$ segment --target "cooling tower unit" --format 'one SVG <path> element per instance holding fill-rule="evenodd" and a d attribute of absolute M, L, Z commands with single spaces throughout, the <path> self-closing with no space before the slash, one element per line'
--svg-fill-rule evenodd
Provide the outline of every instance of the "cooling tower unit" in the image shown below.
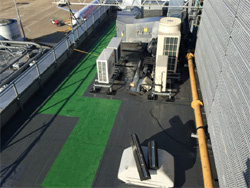
<path fill-rule="evenodd" d="M 97 68 L 98 82 L 101 83 L 109 84 L 114 73 L 115 69 L 115 58 L 114 49 L 104 49 L 96 61 Z"/>
<path fill-rule="evenodd" d="M 10 40 L 14 40 L 21 41 L 24 39 L 21 36 L 21 35 L 17 21 L 18 20 L 10 19 L 0 19 L 0 36 L 1 36 L 5 39 Z"/>
<path fill-rule="evenodd" d="M 181 31 L 180 33 L 181 25 L 181 19 L 177 18 L 169 17 L 165 17 L 160 20 L 158 34 L 157 50 L 156 59 L 156 63 L 159 56 L 159 55 L 168 56 L 168 72 L 176 73 L 179 49 L 181 37 Z"/>

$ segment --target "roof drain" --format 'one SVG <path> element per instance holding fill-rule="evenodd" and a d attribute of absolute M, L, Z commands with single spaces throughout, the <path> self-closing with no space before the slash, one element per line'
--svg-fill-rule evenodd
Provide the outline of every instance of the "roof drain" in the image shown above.
<path fill-rule="evenodd" d="M 188 59 L 188 63 L 190 79 L 192 94 L 192 98 L 193 100 L 191 104 L 192 108 L 194 109 L 196 126 L 198 138 L 200 154 L 202 170 L 203 174 L 204 186 L 206 188 L 213 188 L 212 175 L 211 171 L 209 158 L 208 153 L 206 140 L 203 122 L 202 120 L 201 111 L 200 107 L 204 104 L 199 100 L 198 95 L 196 83 L 193 66 L 193 59 L 194 55 L 192 53 L 188 53 L 186 57 Z"/>

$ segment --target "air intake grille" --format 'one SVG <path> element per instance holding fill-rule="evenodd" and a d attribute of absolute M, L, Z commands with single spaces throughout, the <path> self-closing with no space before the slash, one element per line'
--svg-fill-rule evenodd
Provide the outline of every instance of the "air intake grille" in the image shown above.
<path fill-rule="evenodd" d="M 250 18 L 250 1 L 228 0 L 218 1 L 217 0 L 205 1 L 196 47 L 195 55 L 195 59 L 197 67 L 205 109 L 208 121 L 208 129 L 210 134 L 220 186 L 225 188 L 232 187 L 250 187 Z"/>
<path fill-rule="evenodd" d="M 106 68 L 107 70 L 106 66 L 106 62 L 99 61 L 97 62 L 98 64 L 98 81 L 101 82 L 107 82 L 107 73 Z"/>

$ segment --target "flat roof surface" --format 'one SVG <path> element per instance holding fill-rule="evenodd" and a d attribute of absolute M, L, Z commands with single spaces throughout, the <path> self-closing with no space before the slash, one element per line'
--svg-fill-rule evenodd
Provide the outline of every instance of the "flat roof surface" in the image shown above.
<path fill-rule="evenodd" d="M 175 102 L 169 102 L 164 98 L 153 101 L 148 101 L 146 95 L 134 95 L 128 92 L 128 85 L 131 80 L 121 78 L 116 87 L 118 93 L 114 96 L 110 96 L 105 93 L 94 94 L 90 92 L 96 73 L 95 61 L 97 57 L 89 54 L 85 55 L 75 52 L 45 86 L 24 107 L 24 111 L 17 114 L 2 131 L 1 142 L 1 186 L 6 187 L 121 187 L 136 187 L 121 182 L 117 177 L 121 157 L 123 150 L 129 147 L 129 134 L 136 133 L 139 137 L 141 144 L 145 146 L 148 140 L 155 139 L 159 148 L 165 150 L 174 156 L 175 164 L 175 187 L 203 187 L 202 175 L 197 139 L 189 137 L 195 128 L 193 111 L 190 105 L 191 99 L 190 86 L 187 74 L 188 69 L 184 68 L 180 71 L 183 73 L 182 82 L 179 86 L 179 90 L 175 97 Z M 110 19 L 92 34 L 87 43 L 85 43 L 79 48 L 94 54 L 100 54 L 116 33 L 112 19 Z M 139 57 L 128 50 L 126 55 L 133 58 L 135 62 Z M 131 69 L 132 73 L 128 71 L 126 75 L 131 75 L 135 70 Z"/>

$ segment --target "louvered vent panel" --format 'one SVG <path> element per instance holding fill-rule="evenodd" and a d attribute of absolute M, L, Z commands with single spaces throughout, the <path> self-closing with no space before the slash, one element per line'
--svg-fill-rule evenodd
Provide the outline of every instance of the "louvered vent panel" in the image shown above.
<path fill-rule="evenodd" d="M 224 2 L 220 0 L 221 1 L 215 0 L 209 0 L 210 3 L 213 9 L 214 9 L 218 16 L 222 24 L 225 28 L 228 33 L 230 33 L 231 32 L 234 19 L 235 16 L 234 15 L 232 11 L 226 6 Z"/>
<path fill-rule="evenodd" d="M 212 0 L 210 1 L 205 1 L 200 25 L 195 53 L 198 75 L 200 82 L 208 123 L 208 128 L 211 138 L 220 187 L 233 187 L 250 187 L 250 24 L 250 0 L 241 1 L 237 0 L 224 0 L 220 1 Z"/>
<path fill-rule="evenodd" d="M 106 64 L 105 62 L 99 61 L 98 62 L 98 81 L 101 82 L 106 82 L 107 80 Z"/>
<path fill-rule="evenodd" d="M 239 19 L 239 21 L 241 21 L 245 27 L 246 29 L 247 27 L 249 31 L 250 27 L 250 1 L 248 0 L 241 0 L 239 4 L 239 7 L 237 12 L 237 16 Z"/>
<path fill-rule="evenodd" d="M 245 29 L 245 27 L 240 23 L 238 19 L 236 19 L 235 22 L 234 27 L 232 33 L 232 39 L 234 42 L 237 48 L 244 59 L 248 62 L 250 62 L 250 30 Z M 250 29 L 249 27 L 248 29 Z M 250 17 L 249 18 L 250 20 Z"/>
<path fill-rule="evenodd" d="M 230 156 L 229 154 L 230 150 L 229 146 L 233 142 L 227 139 L 230 138 L 230 133 L 228 130 L 227 125 L 228 127 L 228 122 L 223 109 L 222 111 L 221 104 L 222 100 L 228 100 L 226 101 L 230 103 L 230 101 L 229 97 L 225 91 L 226 91 L 225 85 L 223 80 L 221 78 L 218 88 L 217 92 L 215 96 L 214 102 L 211 109 L 211 113 L 210 113 L 208 118 L 209 128 L 213 149 L 214 155 L 217 160 L 214 162 L 216 162 L 216 166 L 219 179 L 221 180 L 225 179 L 229 179 L 231 181 L 220 181 L 220 187 L 230 187 L 230 185 L 234 186 L 236 183 L 234 178 L 231 178 L 233 169 L 232 165 L 229 161 Z M 225 94 L 222 99 L 220 95 L 221 92 L 225 92 Z M 215 133 L 211 134 L 211 129 L 213 129 L 209 127 L 213 127 Z"/>
<path fill-rule="evenodd" d="M 204 28 L 200 28 L 204 34 L 202 35 L 204 40 L 203 43 L 204 44 L 202 49 L 203 51 L 205 63 L 204 64 L 206 70 L 207 70 L 209 78 L 212 78 L 207 80 L 210 84 L 211 88 L 210 88 L 212 91 L 212 95 L 214 95 L 216 87 L 217 87 L 217 83 L 219 78 L 219 75 L 221 71 L 216 58 L 215 59 L 215 54 L 214 49 L 210 42 L 210 40 L 205 29 Z"/>
<path fill-rule="evenodd" d="M 207 31 L 206 33 L 209 39 L 214 51 L 216 59 L 217 59 L 217 63 L 221 70 L 224 60 L 225 52 L 224 52 L 220 43 L 218 43 L 218 35 L 217 37 L 212 26 L 206 14 L 206 12 L 203 12 L 202 15 L 202 22 L 204 23 L 204 27 L 203 28 Z M 203 37 L 202 35 L 201 37 Z"/>
<path fill-rule="evenodd" d="M 227 43 L 228 45 L 229 36 L 229 32 L 227 31 L 226 30 L 217 14 L 214 10 L 209 1 L 206 1 L 206 8 L 203 10 L 205 11 L 209 21 L 210 21 L 211 25 L 214 30 L 219 42 L 220 42 L 221 45 L 224 52 L 226 51 Z M 206 31 L 209 32 L 209 31 L 210 30 Z"/>
<path fill-rule="evenodd" d="M 195 57 L 197 69 L 197 71 L 199 78 L 200 86 L 202 91 L 203 91 L 202 93 L 203 99 L 202 99 L 204 104 L 206 108 L 205 109 L 206 112 L 209 112 L 209 109 L 207 109 L 208 103 L 207 93 L 206 91 L 207 87 L 206 89 L 204 82 L 206 81 L 206 77 L 205 77 L 201 75 L 199 75 L 203 73 L 201 69 L 200 71 L 200 68 L 203 62 L 203 58 L 204 59 L 201 54 L 201 50 L 197 50 L 195 53 Z M 199 46 L 198 42 L 197 45 L 198 46 Z M 199 64 L 201 65 L 198 65 Z"/>
<path fill-rule="evenodd" d="M 246 101 L 250 108 L 250 64 L 241 56 L 234 43 L 231 39 L 230 41 L 227 52 L 227 58 L 229 65 L 233 71 L 234 74 L 237 79 L 241 92 L 243 95 Z"/>
<path fill-rule="evenodd" d="M 231 132 L 232 136 L 227 138 L 227 140 L 231 138 L 234 143 L 235 147 L 234 148 L 228 148 L 232 151 L 236 152 L 238 156 L 234 157 L 231 153 L 230 160 L 227 162 L 234 165 L 233 175 L 237 180 L 237 187 L 246 187 L 245 179 L 242 173 L 247 171 L 247 167 L 245 163 L 250 156 L 250 152 L 249 148 L 250 139 L 249 135 L 250 133 L 250 129 L 249 125 L 250 123 L 249 108 L 241 92 L 238 92 L 241 90 L 239 85 L 235 77 L 232 69 L 229 66 L 224 69 L 222 73 L 226 88 L 230 99 L 221 103 L 222 110 L 223 109 L 228 121 L 227 130 Z M 222 100 L 225 100 L 225 94 L 221 93 Z M 246 120 L 246 114 L 249 114 Z M 229 147 L 229 143 L 227 143 L 228 147 Z"/>
<path fill-rule="evenodd" d="M 236 14 L 236 13 L 240 0 L 223 0 L 223 1 L 226 5 L 226 6 L 230 8 L 230 10 L 234 13 L 232 14 Z"/>
<path fill-rule="evenodd" d="M 210 109 L 209 109 L 211 102 L 211 96 L 212 94 L 210 89 L 208 89 L 212 86 L 210 86 L 207 78 L 208 78 L 208 73 L 209 72 L 205 71 L 205 67 L 204 65 L 206 62 L 204 55 L 204 51 L 202 47 L 203 44 L 201 43 L 199 46 L 199 50 L 197 50 L 198 54 L 195 56 L 199 55 L 198 56 L 200 60 L 196 64 L 199 78 L 201 78 L 200 86 L 203 92 L 202 94 L 203 96 L 203 101 L 205 105 L 205 111 L 208 113 Z"/>

